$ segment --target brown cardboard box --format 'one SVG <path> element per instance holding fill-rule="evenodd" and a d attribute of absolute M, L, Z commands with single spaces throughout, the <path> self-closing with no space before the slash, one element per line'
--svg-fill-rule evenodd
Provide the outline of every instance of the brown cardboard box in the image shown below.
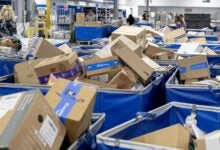
<path fill-rule="evenodd" d="M 1 149 L 11 149 L 9 150 L 26 149 L 57 150 L 59 150 L 66 134 L 65 128 L 44 98 L 40 91 L 27 91 L 29 92 L 17 93 L 12 95 L 8 95 L 0 98 L 0 105 L 1 109 L 0 118 L 0 135 L 1 133 L 0 145 Z"/>
<path fill-rule="evenodd" d="M 121 26 L 121 27 L 114 31 L 111 36 L 111 40 L 113 41 L 119 37 L 119 36 L 123 35 L 127 37 L 131 40 L 139 45 L 143 48 L 145 48 L 147 43 L 146 36 L 146 29 L 141 27 L 127 26 Z"/>
<path fill-rule="evenodd" d="M 220 135 L 220 131 L 218 130 L 215 131 L 210 133 L 196 140 L 194 146 L 195 144 L 195 150 L 219 150 L 220 146 L 220 141 L 219 143 Z"/>
<path fill-rule="evenodd" d="M 208 55 L 219 55 L 217 53 L 207 47 L 206 46 L 203 50 L 203 52 L 207 54 Z"/>
<path fill-rule="evenodd" d="M 68 54 L 72 52 L 73 50 L 66 44 L 64 44 L 59 47 L 58 48 L 64 52 L 66 54 Z"/>
<path fill-rule="evenodd" d="M 138 45 L 128 38 L 126 36 L 122 35 L 110 43 L 110 47 L 116 44 L 119 40 L 125 43 L 125 45 L 126 43 L 128 47 L 133 51 L 140 57 L 142 57 L 143 51 L 143 49 Z"/>
<path fill-rule="evenodd" d="M 177 124 L 154 132 L 132 139 L 132 141 L 139 142 L 156 145 L 161 146 L 163 146 L 177 149 L 188 150 L 188 146 L 190 141 L 190 132 L 185 129 L 184 127 L 179 124 Z"/>
<path fill-rule="evenodd" d="M 36 74 L 34 70 L 34 67 L 38 65 L 38 64 L 44 60 L 45 59 L 37 59 L 35 60 L 31 60 L 17 64 L 14 67 L 14 73 L 15 81 L 16 83 L 27 84 L 40 84 L 40 83 Z"/>
<path fill-rule="evenodd" d="M 190 39 L 190 42 L 193 42 L 198 43 L 202 45 L 203 44 L 207 44 L 206 38 L 204 37 L 200 38 L 194 38 Z"/>
<path fill-rule="evenodd" d="M 58 80 L 49 91 L 45 97 L 47 101 L 54 110 L 61 120 L 64 123 L 67 130 L 68 137 L 71 143 L 72 143 L 83 133 L 87 130 L 91 123 L 92 114 L 96 96 L 96 89 L 94 88 L 83 85 L 77 82 L 71 82 L 67 80 L 62 79 L 58 79 Z"/>
<path fill-rule="evenodd" d="M 164 42 L 167 43 L 172 43 L 174 42 L 183 43 L 188 41 L 188 38 L 186 33 L 184 29 L 185 28 L 180 28 L 176 30 L 174 30 L 171 32 L 169 32 L 162 37 Z"/>
<path fill-rule="evenodd" d="M 137 82 L 137 78 L 133 71 L 126 67 L 124 67 L 109 83 L 116 85 L 117 85 L 117 88 L 120 89 L 130 89 L 135 86 L 135 85 Z"/>
<path fill-rule="evenodd" d="M 76 25 L 85 25 L 85 13 L 76 13 Z"/>
<path fill-rule="evenodd" d="M 139 80 L 145 85 L 147 84 L 150 78 L 154 71 L 154 69 L 147 64 L 134 52 L 124 43 L 120 41 L 119 40 L 116 44 L 111 47 L 112 52 L 120 58 L 123 62 L 127 64 L 127 66 L 133 70 L 138 76 Z"/>
<path fill-rule="evenodd" d="M 117 68 L 119 69 L 110 70 L 102 74 L 95 75 L 87 77 L 89 78 L 89 79 L 102 82 L 106 83 L 110 82 L 117 73 L 121 71 L 121 68 Z"/>
<path fill-rule="evenodd" d="M 58 48 L 56 47 L 46 40 L 42 38 L 34 38 L 28 48 L 25 54 L 25 59 L 28 56 L 32 56 L 38 58 L 48 58 L 56 56 L 63 54 L 64 54 L 64 52 Z"/>
<path fill-rule="evenodd" d="M 83 61 L 84 69 L 84 70 L 86 77 L 91 78 L 89 77 L 105 74 L 109 72 L 121 70 L 122 66 L 121 67 L 121 63 L 117 56 L 113 56 L 111 57 L 110 57 L 102 59 L 94 58 L 96 59 L 92 58 L 93 59 Z"/>
<path fill-rule="evenodd" d="M 145 55 L 151 58 L 152 59 L 156 59 L 158 56 L 165 55 L 169 58 L 168 59 L 174 59 L 175 59 L 176 55 L 176 53 L 165 49 L 159 48 L 161 47 L 154 46 L 154 45 L 149 43 L 147 49 L 145 53 Z M 159 60 L 168 60 L 166 59 L 168 58 L 163 58 L 165 57 L 161 58 L 161 59 L 159 57 Z"/>
<path fill-rule="evenodd" d="M 107 83 L 99 81 L 92 80 L 83 78 L 76 78 L 76 80 L 74 81 L 79 82 L 86 84 L 95 86 L 99 88 L 105 88 L 116 89 L 117 87 L 118 86 L 110 83 Z"/>
<path fill-rule="evenodd" d="M 182 80 L 195 79 L 206 78 L 210 78 L 210 73 L 208 61 L 206 56 L 197 56 L 195 57 L 182 59 L 178 60 L 178 62 L 180 69 L 179 68 L 180 74 L 180 79 Z"/>
<path fill-rule="evenodd" d="M 102 26 L 102 23 L 100 22 L 85 22 L 85 25 L 88 26 Z"/>
<path fill-rule="evenodd" d="M 54 74 L 57 78 L 61 78 L 72 79 L 72 80 L 80 74 L 82 70 L 81 64 L 79 63 L 77 54 L 75 52 L 71 52 L 73 53 L 61 55 L 50 58 L 45 59 L 40 63 L 36 66 L 34 68 L 36 74 L 41 84 L 45 84 L 48 82 L 50 74 Z"/>
<path fill-rule="evenodd" d="M 161 52 L 156 54 L 155 54 L 153 58 L 153 59 L 158 60 L 168 60 L 169 59 L 169 55 L 168 57 L 169 53 L 167 52 Z"/>

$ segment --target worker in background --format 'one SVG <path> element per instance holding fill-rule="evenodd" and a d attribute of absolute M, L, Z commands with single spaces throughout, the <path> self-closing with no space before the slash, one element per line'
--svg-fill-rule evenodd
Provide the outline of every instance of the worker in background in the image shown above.
<path fill-rule="evenodd" d="M 86 16 L 86 21 L 91 22 L 96 21 L 96 17 L 93 11 L 91 10 L 89 10 L 89 12 Z"/>
<path fill-rule="evenodd" d="M 149 18 L 147 18 L 147 14 L 145 12 L 142 16 L 142 20 L 141 20 L 137 23 L 142 24 L 148 24 Z"/>
<path fill-rule="evenodd" d="M 127 23 L 130 25 L 134 25 L 135 24 L 135 20 L 133 16 L 132 15 L 131 13 L 127 19 Z"/>
<path fill-rule="evenodd" d="M 177 29 L 180 28 L 184 27 L 185 30 L 186 28 L 186 27 L 182 19 L 178 14 L 175 18 L 176 27 Z"/>
<path fill-rule="evenodd" d="M 186 26 L 185 17 L 181 14 L 180 13 L 180 17 L 183 23 L 185 28 L 186 28 Z"/>

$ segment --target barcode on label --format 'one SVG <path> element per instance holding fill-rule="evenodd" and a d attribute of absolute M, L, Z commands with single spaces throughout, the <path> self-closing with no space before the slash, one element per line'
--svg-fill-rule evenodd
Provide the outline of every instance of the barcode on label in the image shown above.
<path fill-rule="evenodd" d="M 42 136 L 49 146 L 51 148 L 53 145 L 58 133 L 58 129 L 54 123 L 49 116 L 46 116 L 45 120 L 44 120 L 43 124 L 40 129 L 39 131 L 41 136 Z"/>

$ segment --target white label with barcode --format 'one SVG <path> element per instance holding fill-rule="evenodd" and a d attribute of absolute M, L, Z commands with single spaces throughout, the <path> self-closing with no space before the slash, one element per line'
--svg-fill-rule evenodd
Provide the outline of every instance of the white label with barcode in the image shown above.
<path fill-rule="evenodd" d="M 58 133 L 58 129 L 54 123 L 49 116 L 46 116 L 45 120 L 44 120 L 43 124 L 40 129 L 39 131 L 41 136 L 42 136 L 49 146 L 51 148 L 53 145 Z"/>
<path fill-rule="evenodd" d="M 19 94 L 14 94 L 1 97 L 0 102 L 0 108 L 3 108 L 9 110 L 15 109 L 14 108 L 16 105 L 18 101 L 22 95 L 22 93 L 17 93 Z"/>

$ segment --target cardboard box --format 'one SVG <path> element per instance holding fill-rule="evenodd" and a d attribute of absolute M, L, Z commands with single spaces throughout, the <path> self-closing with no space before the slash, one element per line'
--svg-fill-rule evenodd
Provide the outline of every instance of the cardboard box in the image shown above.
<path fill-rule="evenodd" d="M 59 47 L 58 48 L 64 52 L 66 54 L 68 54 L 72 52 L 73 50 L 66 44 L 64 44 Z"/>
<path fill-rule="evenodd" d="M 208 61 L 206 56 L 196 56 L 198 57 L 187 58 L 178 60 L 178 62 L 180 69 L 179 68 L 180 74 L 180 79 L 182 80 L 195 79 L 210 78 L 210 73 Z"/>
<path fill-rule="evenodd" d="M 118 86 L 110 83 L 107 83 L 99 81 L 92 80 L 83 78 L 76 78 L 75 82 L 76 80 L 76 82 L 80 82 L 85 84 L 94 86 L 100 88 L 105 88 L 116 89 L 117 87 Z"/>
<path fill-rule="evenodd" d="M 40 63 L 36 66 L 34 68 L 36 74 L 41 84 L 45 84 L 49 82 L 48 81 L 51 73 L 52 74 L 58 78 L 62 78 L 74 80 L 77 76 L 81 74 L 82 70 L 82 68 L 80 62 L 78 61 L 78 57 L 76 53 L 75 52 L 71 52 L 73 53 L 61 55 L 50 58 L 45 59 Z"/>
<path fill-rule="evenodd" d="M 1 136 L 0 145 L 1 149 L 8 149 L 12 150 L 21 149 L 30 149 L 53 150 L 59 150 L 66 134 L 65 128 L 44 98 L 40 91 L 27 91 L 29 92 L 18 93 L 1 97 L 0 98 L 1 115 L 0 116 L 0 132 Z"/>
<path fill-rule="evenodd" d="M 137 82 L 137 78 L 133 71 L 126 67 L 124 67 L 109 83 L 116 85 L 117 85 L 117 88 L 120 89 L 129 89 L 133 88 L 136 84 Z"/>
<path fill-rule="evenodd" d="M 220 135 L 220 130 L 219 130 L 212 132 L 204 136 L 203 137 L 196 140 L 194 146 L 195 144 L 195 150 L 219 150 L 220 148 L 220 141 L 219 143 Z"/>
<path fill-rule="evenodd" d="M 56 56 L 63 54 L 64 54 L 64 52 L 58 48 L 56 47 L 46 40 L 42 38 L 34 38 L 28 48 L 25 54 L 25 58 L 29 56 L 35 57 L 38 58 L 48 58 Z"/>
<path fill-rule="evenodd" d="M 167 43 L 175 43 L 173 42 L 178 43 L 176 42 L 180 43 L 183 43 L 188 41 L 188 38 L 186 33 L 184 29 L 185 28 L 179 28 L 179 29 L 171 31 L 172 32 L 169 32 L 162 37 L 164 42 Z"/>
<path fill-rule="evenodd" d="M 198 43 L 202 45 L 207 44 L 206 38 L 204 37 L 200 38 L 194 38 L 190 39 L 190 42 Z"/>
<path fill-rule="evenodd" d="M 143 50 L 143 48 L 142 48 L 134 42 L 125 36 L 123 35 L 120 36 L 116 39 L 110 43 L 110 47 L 111 47 L 117 43 L 118 41 L 125 42 L 123 43 L 127 44 L 128 47 L 133 51 L 141 58 L 142 58 Z"/>
<path fill-rule="evenodd" d="M 148 43 L 148 46 L 146 52 L 144 54 L 152 59 L 161 60 L 175 59 L 176 57 L 176 53 L 165 49 L 163 49 L 150 43 Z M 167 57 L 169 58 L 166 58 Z"/>
<path fill-rule="evenodd" d="M 111 36 L 111 40 L 113 41 L 119 37 L 119 36 L 123 35 L 127 37 L 131 40 L 139 45 L 143 48 L 145 48 L 147 43 L 146 36 L 146 32 L 145 28 L 141 27 L 129 26 L 121 26 L 121 27 L 114 31 Z"/>
<path fill-rule="evenodd" d="M 116 55 L 130 68 L 137 74 L 140 81 L 145 85 L 147 84 L 150 78 L 154 71 L 155 70 L 146 63 L 134 52 L 124 43 L 120 41 L 118 41 L 115 45 L 111 47 L 111 49 L 114 55 Z"/>
<path fill-rule="evenodd" d="M 45 59 L 37 59 L 35 60 L 31 60 L 20 63 L 15 65 L 14 68 L 14 75 L 15 81 L 16 83 L 27 84 L 40 84 L 40 83 L 36 74 L 34 70 L 35 65 L 36 66 L 44 60 Z"/>
<path fill-rule="evenodd" d="M 172 29 L 169 27 L 167 26 L 163 28 L 161 32 L 164 34 L 166 34 L 172 32 Z"/>
<path fill-rule="evenodd" d="M 155 71 L 159 68 L 161 67 L 161 66 L 151 59 L 149 57 L 145 56 L 141 59 L 145 62 L 143 63 L 145 63 Z"/>
<path fill-rule="evenodd" d="M 85 13 L 76 13 L 76 25 L 85 25 Z"/>
<path fill-rule="evenodd" d="M 89 79 L 102 82 L 106 83 L 110 82 L 117 73 L 121 71 L 121 67 L 120 69 L 118 68 L 119 69 L 110 70 L 102 74 L 94 75 L 87 78 Z"/>
<path fill-rule="evenodd" d="M 93 59 L 83 61 L 83 66 L 86 77 L 90 78 L 90 77 L 104 74 L 115 71 L 117 71 L 121 70 L 121 67 L 122 69 L 121 63 L 117 56 L 114 56 L 110 57 L 102 59 L 94 58 L 96 59 L 91 58 Z"/>
<path fill-rule="evenodd" d="M 178 124 L 171 126 L 154 132 L 132 139 L 132 141 L 139 142 L 156 145 L 161 146 L 163 146 L 177 149 L 188 150 L 188 146 L 190 141 L 191 136 L 189 131 L 187 131 L 184 127 L 179 124 Z"/>
<path fill-rule="evenodd" d="M 68 137 L 71 143 L 72 143 L 83 133 L 87 130 L 91 123 L 92 114 L 96 96 L 96 89 L 94 88 L 83 85 L 77 82 L 73 82 L 66 80 L 62 79 L 58 79 L 58 80 L 49 91 L 45 97 L 47 101 L 54 110 L 61 120 L 64 123 L 67 130 Z"/>
<path fill-rule="evenodd" d="M 203 52 L 207 54 L 208 55 L 219 55 L 217 53 L 207 47 L 206 46 L 203 50 Z"/>

